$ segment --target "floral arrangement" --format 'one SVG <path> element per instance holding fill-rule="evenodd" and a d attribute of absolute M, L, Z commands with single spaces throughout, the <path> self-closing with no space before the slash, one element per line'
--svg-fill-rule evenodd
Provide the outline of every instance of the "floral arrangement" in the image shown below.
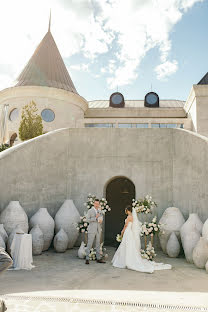
<path fill-rule="evenodd" d="M 90 261 L 91 260 L 96 260 L 96 249 L 92 248 L 91 248 L 89 256 Z"/>
<path fill-rule="evenodd" d="M 117 242 L 121 242 L 122 240 L 122 236 L 119 234 L 117 234 L 116 239 Z"/>
<path fill-rule="evenodd" d="M 146 214 L 151 213 L 153 212 L 153 208 L 157 206 L 156 202 L 153 201 L 151 196 L 149 195 L 147 195 L 143 198 L 145 199 L 139 199 L 137 200 L 133 199 L 132 202 L 132 207 L 134 207 L 138 213 L 144 213 Z"/>
<path fill-rule="evenodd" d="M 103 256 L 106 260 L 108 258 L 108 254 L 106 253 L 104 252 L 106 252 L 106 248 L 103 248 L 103 243 L 101 243 L 100 248 L 100 254 L 102 258 Z M 90 261 L 91 260 L 96 260 L 96 250 L 95 248 L 91 248 L 89 256 Z"/>
<path fill-rule="evenodd" d="M 152 236 L 160 232 L 160 230 L 162 234 L 164 234 L 162 230 L 162 224 L 158 223 L 160 224 L 155 223 L 157 222 L 157 217 L 155 216 L 152 220 L 152 221 L 148 223 L 149 222 L 144 222 L 142 225 L 142 230 L 140 234 L 142 236 L 150 236 L 148 235 Z"/>
<path fill-rule="evenodd" d="M 142 258 L 152 261 L 156 256 L 156 254 L 154 248 L 151 243 L 152 242 L 149 242 L 146 249 L 144 250 L 145 249 L 141 249 L 141 254 Z"/>
<path fill-rule="evenodd" d="M 80 218 L 80 222 L 77 224 L 76 225 L 77 230 L 79 230 L 79 233 L 88 233 L 88 226 L 89 224 L 86 219 L 86 216 L 81 216 Z"/>
<path fill-rule="evenodd" d="M 100 206 L 103 214 L 105 214 L 108 210 L 108 212 L 112 210 L 111 209 L 108 204 L 107 200 L 104 198 L 103 198 L 99 200 L 100 202 Z M 94 195 L 89 194 L 87 198 L 87 202 L 83 204 L 89 209 L 92 208 L 94 206 L 94 202 L 97 197 Z"/>

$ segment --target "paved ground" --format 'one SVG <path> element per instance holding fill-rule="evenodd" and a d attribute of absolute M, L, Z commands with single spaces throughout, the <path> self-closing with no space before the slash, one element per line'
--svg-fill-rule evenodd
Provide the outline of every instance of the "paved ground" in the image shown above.
<path fill-rule="evenodd" d="M 187 263 L 184 258 L 172 259 L 160 254 L 155 261 L 160 262 L 169 263 L 173 266 L 173 270 L 157 271 L 152 274 L 146 274 L 124 269 L 117 269 L 111 266 L 110 261 L 114 252 L 114 248 L 108 248 L 109 258 L 106 264 L 99 264 L 95 262 L 91 262 L 89 266 L 85 265 L 84 260 L 77 259 L 77 249 L 70 250 L 63 254 L 58 254 L 51 250 L 33 258 L 35 267 L 32 271 L 8 271 L 0 276 L 0 295 L 13 294 L 17 296 L 25 296 L 59 298 L 60 301 L 64 298 L 79 298 L 101 300 L 99 299 L 138 302 L 145 304 L 159 304 L 195 306 L 203 306 L 208 308 L 208 274 L 203 270 L 198 269 L 193 265 Z"/>

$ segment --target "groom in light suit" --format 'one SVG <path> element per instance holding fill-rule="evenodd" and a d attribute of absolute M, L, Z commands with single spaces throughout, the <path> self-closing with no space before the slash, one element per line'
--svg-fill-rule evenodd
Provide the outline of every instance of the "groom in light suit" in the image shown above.
<path fill-rule="evenodd" d="M 102 214 L 100 210 L 100 204 L 98 199 L 95 199 L 94 203 L 94 207 L 90 208 L 86 216 L 87 222 L 89 223 L 88 230 L 88 242 L 86 252 L 86 264 L 89 264 L 89 257 L 90 251 L 93 245 L 94 240 L 96 237 L 96 254 L 97 262 L 100 263 L 104 263 L 106 262 L 101 259 L 100 250 L 100 242 L 102 230 L 102 226 L 103 218 Z"/>

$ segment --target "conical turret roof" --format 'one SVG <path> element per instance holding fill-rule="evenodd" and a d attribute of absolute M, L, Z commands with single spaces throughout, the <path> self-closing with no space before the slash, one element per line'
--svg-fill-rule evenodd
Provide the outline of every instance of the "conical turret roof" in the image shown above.
<path fill-rule="evenodd" d="M 17 82 L 15 86 L 44 86 L 62 89 L 76 93 L 77 93 L 76 89 L 72 81 L 64 63 L 50 30 L 50 25 L 48 31 L 33 54 L 28 63 L 21 73 L 17 79 Z"/>

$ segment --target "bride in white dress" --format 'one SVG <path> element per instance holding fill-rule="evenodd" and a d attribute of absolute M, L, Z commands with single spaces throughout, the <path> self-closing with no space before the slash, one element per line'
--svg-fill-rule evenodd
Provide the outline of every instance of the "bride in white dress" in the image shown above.
<path fill-rule="evenodd" d="M 119 247 L 116 252 L 112 260 L 112 266 L 119 268 L 126 268 L 137 271 L 141 272 L 152 273 L 156 270 L 163 270 L 172 268 L 170 264 L 157 263 L 153 261 L 150 261 L 141 257 L 140 249 L 141 249 L 140 235 L 141 231 L 141 223 L 138 219 L 137 214 L 134 208 L 132 210 L 131 206 L 127 206 L 125 211 L 128 216 L 125 221 L 125 225 L 121 233 L 123 237 Z"/>

